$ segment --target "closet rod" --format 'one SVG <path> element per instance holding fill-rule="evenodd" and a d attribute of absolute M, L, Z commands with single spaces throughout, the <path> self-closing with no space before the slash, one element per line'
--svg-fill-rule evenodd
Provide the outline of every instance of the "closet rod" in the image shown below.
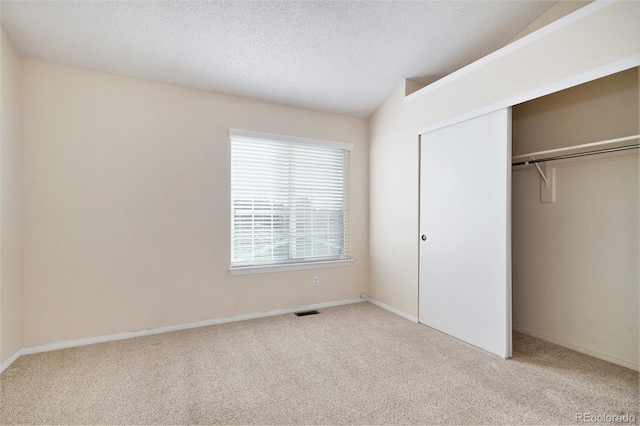
<path fill-rule="evenodd" d="M 636 139 L 640 139 L 640 134 L 630 136 L 607 140 L 577 145 L 555 149 L 548 150 L 519 155 L 513 156 L 511 160 L 518 158 L 529 158 L 547 154 L 556 153 L 560 152 L 573 150 L 581 148 L 589 148 L 602 145 L 623 142 Z"/>
<path fill-rule="evenodd" d="M 570 154 L 553 157 L 542 159 L 535 159 L 533 158 L 529 160 L 517 162 L 512 163 L 512 166 L 516 166 L 534 164 L 539 163 L 559 160 L 580 157 L 612 152 L 622 151 L 640 148 L 640 144 L 630 145 L 603 149 L 584 152 L 580 153 Z"/>

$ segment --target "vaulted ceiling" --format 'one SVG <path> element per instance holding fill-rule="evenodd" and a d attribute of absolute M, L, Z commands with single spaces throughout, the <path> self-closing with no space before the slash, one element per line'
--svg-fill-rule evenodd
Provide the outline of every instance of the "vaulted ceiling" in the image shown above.
<path fill-rule="evenodd" d="M 369 116 L 406 77 L 430 83 L 509 43 L 517 34 L 549 8 L 555 1 L 121 1 L 3 1 L 0 9 L 2 25 L 21 54 L 28 57 L 96 70 L 306 108 L 363 117 Z"/>

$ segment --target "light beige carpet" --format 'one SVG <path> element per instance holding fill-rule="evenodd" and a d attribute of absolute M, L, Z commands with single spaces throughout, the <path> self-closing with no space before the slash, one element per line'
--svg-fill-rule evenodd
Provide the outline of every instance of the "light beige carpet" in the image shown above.
<path fill-rule="evenodd" d="M 419 324 L 415 324 L 368 303 L 324 309 L 317 316 L 296 317 L 292 314 L 82 347 L 21 357 L 0 376 L 0 421 L 5 424 L 23 423 L 34 424 L 321 424 L 575 424 L 575 413 L 610 414 L 631 414 L 639 418 L 638 373 L 520 334 L 514 334 L 514 358 L 506 361 Z"/>

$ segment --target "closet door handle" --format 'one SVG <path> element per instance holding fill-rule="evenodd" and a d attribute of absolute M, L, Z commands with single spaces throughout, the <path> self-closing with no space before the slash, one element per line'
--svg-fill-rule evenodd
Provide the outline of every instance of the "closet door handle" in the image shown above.
<path fill-rule="evenodd" d="M 427 240 L 427 236 L 423 234 L 421 237 L 422 241 L 426 241 Z"/>

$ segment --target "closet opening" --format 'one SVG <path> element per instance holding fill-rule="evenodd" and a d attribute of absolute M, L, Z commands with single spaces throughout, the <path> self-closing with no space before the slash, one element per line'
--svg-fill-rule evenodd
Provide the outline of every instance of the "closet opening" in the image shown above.
<path fill-rule="evenodd" d="M 640 214 L 640 148 L 639 68 L 634 68 L 512 107 L 512 210 L 511 214 L 512 270 L 512 313 L 514 346 L 526 346 L 531 336 L 638 371 L 639 351 Z"/>

